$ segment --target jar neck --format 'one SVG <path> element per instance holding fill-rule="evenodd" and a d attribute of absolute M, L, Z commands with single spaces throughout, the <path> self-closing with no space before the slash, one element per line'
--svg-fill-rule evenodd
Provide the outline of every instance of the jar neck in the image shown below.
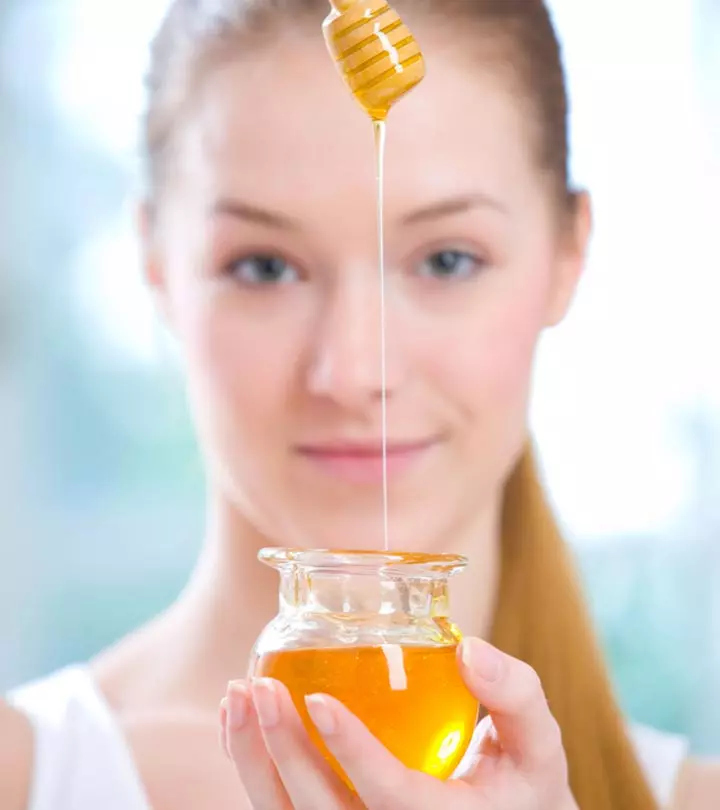
<path fill-rule="evenodd" d="M 426 577 L 328 572 L 300 565 L 296 565 L 280 571 L 279 608 L 281 614 L 332 614 L 350 618 L 370 615 L 397 616 L 416 618 L 437 618 L 449 616 L 449 578 L 444 576 Z"/>

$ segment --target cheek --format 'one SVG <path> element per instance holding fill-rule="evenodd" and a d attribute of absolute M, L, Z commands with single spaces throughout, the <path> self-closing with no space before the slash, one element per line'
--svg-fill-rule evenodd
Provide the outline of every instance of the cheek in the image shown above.
<path fill-rule="evenodd" d="M 259 437 L 267 434 L 263 427 L 285 400 L 284 396 L 293 367 L 293 351 L 286 338 L 286 332 L 274 330 L 272 322 L 262 322 L 247 312 L 239 303 L 231 291 L 214 294 L 196 296 L 191 309 L 185 309 L 181 337 L 186 360 L 188 382 L 195 405 L 214 417 L 224 434 L 229 430 Z"/>
<path fill-rule="evenodd" d="M 207 232 L 197 225 L 201 220 L 200 211 L 180 209 L 167 231 L 171 235 L 183 234 L 183 238 L 167 239 L 163 246 L 165 263 L 168 268 L 166 293 L 169 323 L 180 349 L 189 396 L 198 420 L 213 428 L 212 419 L 235 420 L 241 423 L 246 419 L 255 422 L 252 410 L 262 411 L 262 401 L 271 399 L 264 393 L 273 383 L 277 388 L 277 378 L 283 366 L 282 359 L 283 345 L 272 337 L 286 334 L 277 328 L 278 312 L 258 311 L 258 307 L 248 306 L 248 301 L 229 278 L 223 278 L 214 272 L 212 254 Z M 227 426 L 222 426 L 222 432 L 227 433 Z"/>
<path fill-rule="evenodd" d="M 441 342 L 444 352 L 435 367 L 443 388 L 451 393 L 456 405 L 471 420 L 481 419 L 484 427 L 496 430 L 504 423 L 512 426 L 520 420 L 524 423 L 535 352 L 539 336 L 543 328 L 546 303 L 546 287 L 537 283 L 520 289 L 478 290 L 477 300 L 468 300 L 466 314 L 456 318 Z"/>
<path fill-rule="evenodd" d="M 474 388 L 480 401 L 484 406 L 513 411 L 513 406 L 525 407 L 531 378 L 535 351 L 543 322 L 542 315 L 544 308 L 535 306 L 535 302 L 528 299 L 520 299 L 499 310 L 495 318 L 489 319 L 485 327 L 479 330 L 474 375 L 478 383 Z"/>

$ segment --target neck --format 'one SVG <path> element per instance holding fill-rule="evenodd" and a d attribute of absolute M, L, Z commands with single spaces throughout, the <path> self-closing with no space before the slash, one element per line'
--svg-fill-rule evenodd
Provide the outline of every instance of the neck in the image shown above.
<path fill-rule="evenodd" d="M 276 572 L 260 563 L 257 558 L 258 550 L 271 543 L 250 524 L 226 500 L 218 498 L 211 508 L 205 545 L 188 585 L 175 607 L 195 630 L 193 641 L 197 643 L 201 638 L 209 648 L 208 660 L 216 663 L 229 674 L 227 679 L 244 677 L 253 643 L 262 629 L 278 611 L 278 576 Z"/>
<path fill-rule="evenodd" d="M 252 647 L 261 630 L 276 615 L 278 603 L 278 577 L 276 572 L 258 562 L 257 551 L 269 542 L 251 526 L 227 500 L 218 497 L 211 506 L 206 543 L 189 583 L 175 604 L 139 637 L 132 658 L 152 655 L 154 676 L 150 694 L 134 697 L 133 703 L 157 700 L 157 692 L 162 693 L 165 701 L 214 711 L 230 679 L 245 678 Z M 491 623 L 499 574 L 498 511 L 497 507 L 475 515 L 474 519 L 428 546 L 424 550 L 465 554 L 470 560 L 468 568 L 451 583 L 451 615 L 464 634 L 487 635 Z M 157 658 L 157 649 L 163 649 L 161 660 Z M 149 691 L 145 680 L 142 691 Z"/>

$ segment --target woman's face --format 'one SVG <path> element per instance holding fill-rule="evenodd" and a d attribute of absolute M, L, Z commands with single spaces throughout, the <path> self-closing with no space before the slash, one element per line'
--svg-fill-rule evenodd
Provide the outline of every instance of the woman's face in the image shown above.
<path fill-rule="evenodd" d="M 163 196 L 148 273 L 183 353 L 190 398 L 213 487 L 273 543 L 325 547 L 378 547 L 382 542 L 382 457 L 381 300 L 378 263 L 375 165 L 371 123 L 343 86 L 318 36 L 279 35 L 272 45 L 225 65 L 209 76 L 178 136 L 176 160 Z M 583 244 L 561 251 L 549 189 L 534 162 L 525 110 L 499 79 L 454 56 L 429 34 L 422 39 L 429 71 L 424 82 L 396 106 L 389 116 L 385 176 L 385 286 L 389 528 L 394 549 L 451 549 L 454 540 L 496 497 L 526 437 L 526 415 L 533 358 L 540 332 L 563 315 L 581 266 Z"/>

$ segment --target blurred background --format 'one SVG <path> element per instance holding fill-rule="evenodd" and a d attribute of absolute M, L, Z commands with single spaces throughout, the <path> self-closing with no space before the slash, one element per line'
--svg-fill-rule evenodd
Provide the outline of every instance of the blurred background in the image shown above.
<path fill-rule="evenodd" d="M 718 0 L 558 0 L 552 3 L 565 47 L 573 108 L 573 176 L 595 194 L 596 228 L 589 271 L 570 320 L 546 339 L 541 352 L 532 417 L 552 496 L 577 552 L 621 699 L 633 719 L 689 735 L 695 752 L 720 754 L 720 259 L 716 241 L 720 171 L 720 7 Z M 202 477 L 177 374 L 140 282 L 131 206 L 139 178 L 136 144 L 147 45 L 167 0 L 120 3 L 103 0 L 1 0 L 0 13 L 0 690 L 64 664 L 85 658 L 166 604 L 182 587 L 202 533 Z"/>

